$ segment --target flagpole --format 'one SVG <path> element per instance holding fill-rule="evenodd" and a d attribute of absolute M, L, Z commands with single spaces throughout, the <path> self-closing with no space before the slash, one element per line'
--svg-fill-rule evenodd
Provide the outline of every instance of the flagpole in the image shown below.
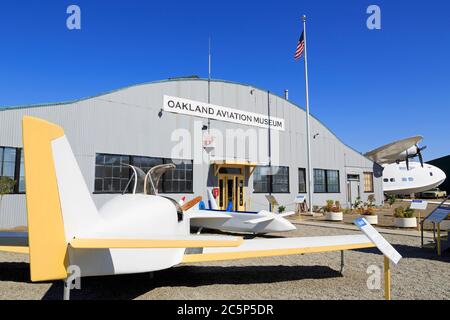
<path fill-rule="evenodd" d="M 307 142 L 307 155 L 308 177 L 308 182 L 309 188 L 308 192 L 309 200 L 309 211 L 310 215 L 313 215 L 313 194 L 314 190 L 313 179 L 313 169 L 311 163 L 312 163 L 311 158 L 310 123 L 309 100 L 309 90 L 308 73 L 307 50 L 307 40 L 306 19 L 306 15 L 302 16 L 304 35 L 304 65 L 305 79 L 306 101 L 306 120 Z"/>
<path fill-rule="evenodd" d="M 211 62 L 211 36 L 209 37 L 208 46 L 208 104 L 212 103 L 211 102 L 211 71 L 212 67 Z M 208 134 L 210 131 L 210 120 L 208 117 Z"/>

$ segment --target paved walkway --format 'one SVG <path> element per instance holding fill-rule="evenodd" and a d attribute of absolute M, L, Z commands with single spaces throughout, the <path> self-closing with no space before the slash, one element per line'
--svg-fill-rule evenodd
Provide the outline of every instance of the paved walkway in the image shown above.
<path fill-rule="evenodd" d="M 291 222 L 295 224 L 300 225 L 331 228 L 346 230 L 351 230 L 356 231 L 360 230 L 356 226 L 352 225 L 347 225 L 335 223 L 331 223 L 321 222 L 310 221 L 292 220 Z M 417 237 L 421 237 L 421 233 L 416 230 L 399 230 L 380 228 L 376 228 L 380 233 L 387 234 L 407 236 Z M 424 238 L 433 239 L 433 233 L 425 231 L 424 234 Z"/>

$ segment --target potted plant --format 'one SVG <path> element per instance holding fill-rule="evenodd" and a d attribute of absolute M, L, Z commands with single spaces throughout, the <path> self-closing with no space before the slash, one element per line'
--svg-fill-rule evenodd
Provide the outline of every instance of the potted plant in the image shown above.
<path fill-rule="evenodd" d="M 373 194 L 368 196 L 368 202 L 364 204 L 361 211 L 360 212 L 363 217 L 371 224 L 374 225 L 378 224 L 378 215 L 376 214 L 375 205 L 376 200 L 374 195 Z"/>
<path fill-rule="evenodd" d="M 323 207 L 323 210 L 325 214 L 325 219 L 328 221 L 343 221 L 343 214 L 341 206 L 339 201 L 327 200 L 327 203 L 325 207 Z"/>
<path fill-rule="evenodd" d="M 417 226 L 417 220 L 415 216 L 414 217 L 415 210 L 414 210 L 410 208 L 405 209 L 404 207 L 400 206 L 394 210 L 394 225 L 395 227 L 404 228 L 416 228 Z"/>
<path fill-rule="evenodd" d="M 371 225 L 377 225 L 378 223 L 378 216 L 376 213 L 374 208 L 372 207 L 366 207 L 365 209 L 364 207 L 362 214 L 361 212 L 361 216 L 367 220 Z"/>

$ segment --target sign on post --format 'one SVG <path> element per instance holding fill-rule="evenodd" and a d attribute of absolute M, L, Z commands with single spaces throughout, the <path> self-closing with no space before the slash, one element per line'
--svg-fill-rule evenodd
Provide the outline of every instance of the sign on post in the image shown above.
<path fill-rule="evenodd" d="M 428 205 L 428 203 L 427 201 L 419 200 L 413 200 L 411 203 L 411 204 L 410 208 L 416 210 L 426 210 Z"/>
<path fill-rule="evenodd" d="M 304 195 L 297 195 L 294 200 L 294 203 L 297 204 L 303 204 L 306 200 L 306 196 Z"/>
<path fill-rule="evenodd" d="M 393 247 L 373 226 L 368 223 L 366 219 L 361 218 L 354 220 L 354 224 L 368 237 L 387 258 L 395 264 L 398 264 L 402 257 Z"/>
<path fill-rule="evenodd" d="M 441 223 L 444 220 L 450 215 L 450 205 L 440 205 L 435 211 L 430 214 L 426 220 L 437 224 Z"/>

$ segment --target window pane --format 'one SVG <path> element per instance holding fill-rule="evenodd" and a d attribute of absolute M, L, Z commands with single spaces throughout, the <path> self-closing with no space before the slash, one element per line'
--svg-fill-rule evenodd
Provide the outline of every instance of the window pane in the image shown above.
<path fill-rule="evenodd" d="M 327 176 L 327 192 L 330 193 L 339 193 L 340 188 L 339 187 L 339 171 L 332 170 L 328 170 L 326 174 Z"/>
<path fill-rule="evenodd" d="M 161 193 L 193 193 L 193 164 L 192 160 L 164 159 L 163 163 L 168 164 L 173 163 L 177 167 L 173 170 L 168 172 L 162 177 L 162 182 Z"/>
<path fill-rule="evenodd" d="M 94 191 L 101 193 L 119 193 L 123 192 L 127 183 L 130 178 L 130 168 L 125 164 L 129 163 L 129 156 L 119 155 L 96 154 L 95 178 Z"/>
<path fill-rule="evenodd" d="M 325 172 L 325 170 L 318 169 L 314 169 L 314 192 L 319 193 L 325 193 L 326 191 Z"/>
<path fill-rule="evenodd" d="M 373 173 L 371 172 L 368 172 L 364 173 L 364 186 L 365 192 L 374 192 L 373 177 Z"/>
<path fill-rule="evenodd" d="M 307 192 L 306 185 L 306 170 L 303 168 L 299 168 L 298 173 L 299 189 L 299 193 L 305 193 Z"/>
<path fill-rule="evenodd" d="M 269 177 L 268 173 L 269 173 L 268 167 L 256 167 L 253 177 L 253 182 L 254 192 L 257 193 L 268 193 L 270 192 L 269 187 Z"/>

